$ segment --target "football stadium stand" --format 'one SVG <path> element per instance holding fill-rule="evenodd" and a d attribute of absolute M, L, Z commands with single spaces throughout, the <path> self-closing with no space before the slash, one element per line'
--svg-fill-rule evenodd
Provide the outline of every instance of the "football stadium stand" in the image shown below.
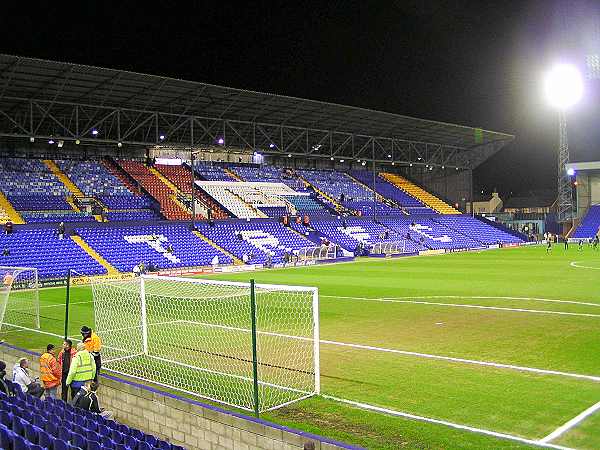
<path fill-rule="evenodd" d="M 325 239 L 350 253 L 383 242 L 399 243 L 406 254 L 431 249 L 468 249 L 504 243 L 522 243 L 522 237 L 484 220 L 458 214 L 456 210 L 404 178 L 384 172 L 375 178 L 374 191 L 372 172 L 358 170 L 348 173 L 332 170 L 292 170 L 252 164 L 196 162 L 196 231 L 190 231 L 191 213 L 191 170 L 185 163 L 147 165 L 133 160 L 49 160 L 14 158 L 0 158 L 0 221 L 26 224 L 0 239 L 0 248 L 6 248 L 11 256 L 3 256 L 2 265 L 38 266 L 42 278 L 62 277 L 69 268 L 84 274 L 100 274 L 131 271 L 140 262 L 161 269 L 187 268 L 210 265 L 216 255 L 220 264 L 240 263 L 246 254 L 248 263 L 279 263 L 299 249 L 318 245 Z M 600 206 L 591 208 L 574 235 L 579 238 L 594 235 L 600 224 Z M 81 198 L 90 198 L 102 207 L 102 219 L 120 224 L 89 225 L 100 213 L 76 207 Z M 75 223 L 69 226 L 74 235 L 59 240 L 56 225 L 43 222 Z M 282 217 L 295 215 L 302 221 L 308 215 L 309 227 L 288 218 L 288 228 L 279 222 Z M 206 222 L 209 210 L 214 221 Z"/>
<path fill-rule="evenodd" d="M 0 395 L 0 448 L 12 450 L 36 450 L 40 449 L 69 450 L 85 449 L 90 450 L 112 449 L 163 450 L 183 450 L 183 448 L 158 439 L 139 430 L 82 409 L 78 409 L 60 400 L 49 398 L 43 400 L 24 394 L 13 382 L 7 381 L 14 396 Z"/>
<path fill-rule="evenodd" d="M 592 238 L 596 236 L 600 228 L 600 205 L 592 205 L 588 210 L 586 214 L 581 221 L 579 225 L 571 236 L 571 238 L 581 239 L 583 238 L 587 239 Z"/>
<path fill-rule="evenodd" d="M 117 164 L 134 179 L 153 197 L 157 200 L 160 205 L 161 214 L 169 220 L 185 220 L 190 218 L 191 216 L 186 207 L 177 198 L 177 192 L 170 186 L 166 184 L 159 173 L 154 169 L 146 167 L 144 164 L 136 161 L 119 160 Z"/>
<path fill-rule="evenodd" d="M 309 240 L 301 234 L 270 219 L 251 221 L 230 221 L 216 222 L 213 227 L 205 223 L 198 226 L 199 232 L 240 259 L 247 255 L 249 264 L 264 264 L 270 254 L 272 264 L 283 262 L 285 253 L 292 253 L 297 250 L 308 247 L 314 247 L 315 243 Z"/>
<path fill-rule="evenodd" d="M 64 278 L 69 268 L 85 275 L 95 275 L 108 273 L 106 269 L 72 239 L 65 235 L 64 239 L 59 238 L 57 229 L 54 225 L 52 228 L 17 229 L 10 235 L 0 234 L 0 247 L 3 251 L 8 249 L 9 255 L 0 256 L 1 265 L 24 267 L 37 267 L 40 278 Z"/>
<path fill-rule="evenodd" d="M 140 263 L 151 264 L 158 269 L 167 269 L 187 267 L 209 266 L 214 256 L 219 256 L 219 264 L 232 264 L 232 259 L 192 233 L 186 225 L 178 224 L 155 225 L 119 226 L 102 228 L 94 227 L 85 227 L 77 228 L 75 232 L 111 265 L 121 272 L 131 272 L 134 266 Z"/>
<path fill-rule="evenodd" d="M 411 195 L 425 205 L 441 214 L 460 214 L 460 212 L 435 196 L 405 178 L 395 174 L 385 172 L 381 174 L 384 179 Z"/>

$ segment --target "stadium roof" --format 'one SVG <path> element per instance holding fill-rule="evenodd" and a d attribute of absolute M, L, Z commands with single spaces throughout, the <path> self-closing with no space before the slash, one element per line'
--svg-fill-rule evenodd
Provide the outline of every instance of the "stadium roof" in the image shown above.
<path fill-rule="evenodd" d="M 204 83 L 97 67 L 0 54 L 0 102 L 10 102 L 10 98 L 107 106 L 155 111 L 159 112 L 283 125 L 389 138 L 451 146 L 461 149 L 470 149 L 489 144 L 500 148 L 513 139 L 512 135 L 464 126 L 414 118 L 402 115 L 362 108 L 220 86 Z"/>

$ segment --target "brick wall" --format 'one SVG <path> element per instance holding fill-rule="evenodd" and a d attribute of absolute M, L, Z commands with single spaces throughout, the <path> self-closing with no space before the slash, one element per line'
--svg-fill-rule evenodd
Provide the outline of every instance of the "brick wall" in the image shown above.
<path fill-rule="evenodd" d="M 315 450 L 354 449 L 358 448 L 317 436 L 225 410 L 195 401 L 178 397 L 172 394 L 160 391 L 109 375 L 104 375 L 101 379 L 101 386 L 99 392 L 101 407 L 114 412 L 116 420 L 189 449 L 222 450 L 291 450 L 302 449 L 306 443 L 313 442 Z M 14 363 L 21 357 L 29 357 L 33 373 L 39 374 L 38 355 L 3 343 L 0 347 L 0 359 L 7 363 L 7 373 L 11 374 Z"/>

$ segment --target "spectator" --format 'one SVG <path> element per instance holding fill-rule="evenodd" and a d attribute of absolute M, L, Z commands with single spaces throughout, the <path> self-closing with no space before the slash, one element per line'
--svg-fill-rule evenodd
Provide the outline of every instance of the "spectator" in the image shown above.
<path fill-rule="evenodd" d="M 58 235 L 60 240 L 64 239 L 65 230 L 65 226 L 64 222 L 60 222 L 58 228 Z"/>
<path fill-rule="evenodd" d="M 97 334 L 92 331 L 93 330 L 88 327 L 84 325 L 81 329 L 82 339 L 86 349 L 94 358 L 96 368 L 96 372 L 94 377 L 94 381 L 98 381 L 98 376 L 100 372 L 101 366 L 101 358 L 100 353 L 102 344 L 101 340 Z"/>
<path fill-rule="evenodd" d="M 10 256 L 10 250 L 8 248 L 4 248 L 2 252 L 2 256 Z"/>
<path fill-rule="evenodd" d="M 3 393 L 8 396 L 12 395 L 12 394 L 7 384 L 5 379 L 6 373 L 6 364 L 4 361 L 0 361 L 0 392 Z"/>
<path fill-rule="evenodd" d="M 244 264 L 247 264 L 249 260 L 249 257 L 245 252 L 242 256 L 242 260 Z"/>
<path fill-rule="evenodd" d="M 106 419 L 113 420 L 113 413 L 110 411 L 105 411 L 99 407 L 99 401 L 97 396 L 97 392 L 99 385 L 97 382 L 91 381 L 87 381 L 82 387 L 74 398 L 72 404 L 74 407 L 83 409 L 102 416 Z"/>
<path fill-rule="evenodd" d="M 174 250 L 173 251 L 173 247 L 172 244 L 169 244 L 167 248 L 167 253 L 172 254 Z"/>
<path fill-rule="evenodd" d="M 137 264 L 133 267 L 133 272 L 134 276 L 139 276 L 141 274 L 140 271 L 140 266 L 141 265 Z"/>
<path fill-rule="evenodd" d="M 83 343 L 78 343 L 76 355 L 72 359 L 71 364 L 65 384 L 71 386 L 71 390 L 76 394 L 86 381 L 92 381 L 96 374 L 96 367 L 94 359 L 88 351 Z"/>
<path fill-rule="evenodd" d="M 68 375 L 72 360 L 76 353 L 76 350 L 72 346 L 72 342 L 70 339 L 66 339 L 63 343 L 63 347 L 58 356 L 58 362 L 61 374 L 61 397 L 63 401 L 67 402 L 68 398 L 68 394 L 69 386 L 65 383 Z M 71 389 L 71 399 L 76 395 L 73 389 Z"/>
<path fill-rule="evenodd" d="M 266 255 L 268 256 L 267 257 L 265 263 L 265 267 L 268 268 L 272 268 L 272 255 L 270 253 Z"/>
<path fill-rule="evenodd" d="M 212 267 L 213 265 L 213 269 L 217 267 L 219 264 L 219 259 L 218 255 L 216 255 L 212 258 L 211 263 Z"/>
<path fill-rule="evenodd" d="M 41 379 L 44 388 L 45 398 L 57 398 L 57 390 L 61 380 L 61 371 L 58 363 L 55 357 L 55 346 L 52 344 L 48 344 L 46 348 L 46 352 L 42 354 L 39 360 Z"/>
<path fill-rule="evenodd" d="M 13 382 L 19 385 L 23 393 L 27 393 L 38 398 L 42 396 L 45 391 L 36 379 L 31 377 L 28 369 L 29 365 L 29 362 L 27 358 L 20 358 L 13 368 Z"/>
<path fill-rule="evenodd" d="M 13 230 L 13 224 L 10 220 L 6 222 L 4 226 L 5 233 L 8 235 L 12 234 Z"/>

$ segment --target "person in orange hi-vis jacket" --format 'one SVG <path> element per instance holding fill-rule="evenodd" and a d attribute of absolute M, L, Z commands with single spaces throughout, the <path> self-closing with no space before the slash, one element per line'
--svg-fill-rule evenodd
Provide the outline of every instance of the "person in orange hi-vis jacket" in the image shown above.
<path fill-rule="evenodd" d="M 97 383 L 100 371 L 101 365 L 101 357 L 100 355 L 102 344 L 100 337 L 90 328 L 84 325 L 81 329 L 82 339 L 87 351 L 93 356 L 96 366 L 96 370 L 94 379 Z"/>
<path fill-rule="evenodd" d="M 55 355 L 55 346 L 52 344 L 48 344 L 46 348 L 46 352 L 42 354 L 39 360 L 40 368 L 41 381 L 43 385 L 45 397 L 57 398 L 57 390 L 61 380 L 61 373 L 59 365 Z"/>

